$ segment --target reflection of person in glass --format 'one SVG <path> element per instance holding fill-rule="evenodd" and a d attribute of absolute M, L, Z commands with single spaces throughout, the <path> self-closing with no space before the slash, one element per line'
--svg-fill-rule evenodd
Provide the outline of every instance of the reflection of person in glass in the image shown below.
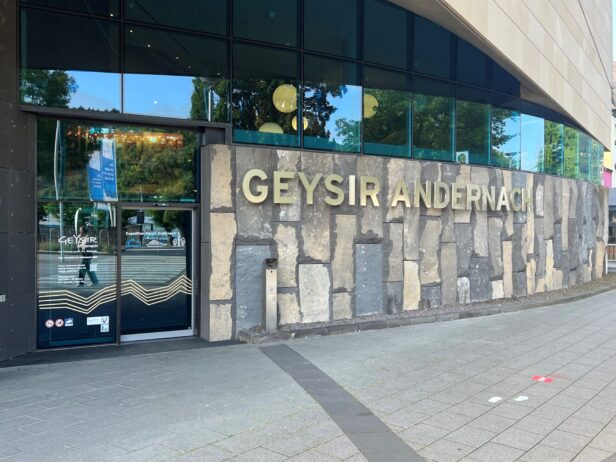
<path fill-rule="evenodd" d="M 83 227 L 79 227 L 79 236 L 77 246 L 79 251 L 81 251 L 82 258 L 79 270 L 79 280 L 78 285 L 83 287 L 86 274 L 89 276 L 92 285 L 97 285 L 98 283 L 96 272 L 91 270 L 91 263 L 93 256 L 93 254 L 90 249 L 89 234 L 86 233 Z"/>

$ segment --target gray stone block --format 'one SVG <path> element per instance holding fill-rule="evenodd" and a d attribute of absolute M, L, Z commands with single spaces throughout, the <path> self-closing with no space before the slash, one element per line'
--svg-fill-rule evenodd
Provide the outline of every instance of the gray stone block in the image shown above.
<path fill-rule="evenodd" d="M 561 266 L 562 239 L 562 224 L 558 223 L 554 225 L 553 247 L 554 255 L 554 268 L 560 268 Z"/>
<path fill-rule="evenodd" d="M 569 259 L 568 252 L 566 251 L 562 251 L 559 259 L 560 263 L 560 267 L 559 267 L 563 274 L 563 288 L 567 288 L 569 285 L 569 272 L 570 274 L 569 265 Z"/>
<path fill-rule="evenodd" d="M 357 193 L 359 190 L 359 181 L 357 178 L 357 162 L 358 156 L 343 154 L 337 154 L 333 156 L 333 173 L 336 173 L 343 177 L 345 180 L 340 186 L 344 192 L 345 201 L 340 206 L 331 208 L 332 214 L 356 214 L 358 206 L 357 203 L 358 198 Z M 348 177 L 355 174 L 356 178 L 355 182 L 356 200 L 355 205 L 349 205 L 349 184 Z"/>
<path fill-rule="evenodd" d="M 458 276 L 462 276 L 467 274 L 470 266 L 470 262 L 473 251 L 473 237 L 471 224 L 460 223 L 456 223 L 455 228 L 456 235 L 457 259 Z"/>
<path fill-rule="evenodd" d="M 278 287 L 297 287 L 297 269 L 299 250 L 299 233 L 296 223 L 281 223 L 274 223 L 275 254 L 278 260 L 278 276 L 277 274 Z"/>
<path fill-rule="evenodd" d="M 402 311 L 403 307 L 403 282 L 385 282 L 383 286 L 383 298 L 385 313 L 390 314 L 398 313 Z"/>
<path fill-rule="evenodd" d="M 488 221 L 488 243 L 490 263 L 490 278 L 502 277 L 503 271 L 502 240 L 502 236 L 503 222 L 501 218 L 497 217 L 490 217 Z"/>
<path fill-rule="evenodd" d="M 403 278 L 403 253 L 402 249 L 403 243 L 403 223 L 384 223 L 384 230 L 383 249 L 385 258 L 384 273 L 384 281 L 391 282 L 402 282 Z"/>
<path fill-rule="evenodd" d="M 255 148 L 239 146 L 236 149 L 236 198 L 237 220 L 237 236 L 239 241 L 245 243 L 266 243 L 272 239 L 272 196 L 271 191 L 266 200 L 259 204 L 253 204 L 247 200 L 242 192 L 242 184 L 244 176 L 249 170 L 257 168 L 263 170 L 271 179 L 273 171 L 274 157 L 271 149 Z"/>
<path fill-rule="evenodd" d="M 372 176 L 381 180 L 381 191 L 379 195 L 380 205 L 379 207 L 374 206 L 370 198 L 367 199 L 367 205 L 358 209 L 358 242 L 365 243 L 381 243 L 383 236 L 383 230 L 384 212 L 387 208 L 383 201 L 387 197 L 383 195 L 384 159 L 380 157 L 372 156 L 360 156 L 357 161 L 357 170 L 358 182 L 360 176 Z"/>
<path fill-rule="evenodd" d="M 514 224 L 514 233 L 512 241 L 512 262 L 513 272 L 525 271 L 526 265 L 526 258 L 527 250 L 526 241 L 525 224 Z"/>
<path fill-rule="evenodd" d="M 420 279 L 422 284 L 431 284 L 440 282 L 439 262 L 439 254 L 441 229 L 441 220 L 437 217 L 420 217 L 420 240 L 419 247 Z"/>
<path fill-rule="evenodd" d="M 285 196 L 295 197 L 295 202 L 292 204 L 273 204 L 273 217 L 278 221 L 285 221 L 298 222 L 301 218 L 301 205 L 304 199 L 303 188 L 301 187 L 299 178 L 297 176 L 288 182 L 288 190 L 285 194 Z M 297 172 L 301 171 L 300 159 L 301 155 L 300 151 L 280 150 L 276 150 L 275 154 L 276 170 L 283 171 Z"/>
<path fill-rule="evenodd" d="M 354 279 L 354 243 L 356 236 L 357 223 L 356 222 L 356 215 L 344 215 L 341 214 L 333 216 L 332 240 L 332 246 L 333 250 L 331 268 L 332 266 L 332 282 L 334 291 L 353 291 L 355 286 Z"/>
<path fill-rule="evenodd" d="M 441 261 L 442 296 L 442 305 L 454 305 L 456 302 L 458 294 L 457 261 L 457 247 L 455 243 L 448 243 L 446 244 L 442 244 L 440 257 Z"/>
<path fill-rule="evenodd" d="M 324 187 L 317 187 L 314 193 L 314 202 L 313 206 L 302 201 L 301 244 L 301 261 L 326 263 L 330 262 L 330 231 L 331 207 L 325 203 L 326 191 Z M 309 180 L 313 178 L 318 174 L 324 174 L 333 170 L 333 159 L 329 156 L 320 153 L 302 152 L 301 156 L 302 170 Z"/>
<path fill-rule="evenodd" d="M 383 282 L 382 278 L 383 270 L 383 253 L 382 244 L 356 244 L 355 256 L 356 306 L 356 315 L 359 316 L 381 313 L 383 308 Z"/>
<path fill-rule="evenodd" d="M 331 282 L 328 265 L 320 264 L 299 264 L 299 281 L 300 305 L 302 322 L 306 323 L 313 322 L 322 322 L 330 320 L 331 290 Z"/>
<path fill-rule="evenodd" d="M 235 266 L 236 322 L 236 332 L 253 327 L 262 323 L 263 319 L 264 287 L 264 267 L 265 259 L 270 258 L 271 254 L 270 247 L 265 245 L 245 246 L 236 246 L 235 259 Z"/>
<path fill-rule="evenodd" d="M 526 271 L 521 272 L 517 272 L 513 273 L 513 297 L 522 297 L 527 295 L 527 278 Z"/>
<path fill-rule="evenodd" d="M 491 295 L 490 274 L 490 266 L 488 258 L 482 257 L 472 257 L 469 274 L 470 290 L 470 294 L 471 302 L 477 302 L 489 300 Z"/>
<path fill-rule="evenodd" d="M 458 299 L 458 304 L 468 304 L 471 302 L 470 293 L 470 280 L 466 277 L 462 277 L 457 279 Z"/>
<path fill-rule="evenodd" d="M 404 204 L 400 202 L 397 203 L 396 207 L 390 207 L 395 188 L 399 181 L 405 182 L 405 163 L 408 162 L 404 159 L 393 158 L 385 161 L 385 167 L 387 174 L 383 179 L 384 183 L 383 188 L 383 202 L 382 206 L 386 208 L 384 221 L 389 222 L 402 222 L 404 217 Z"/>
<path fill-rule="evenodd" d="M 518 188 L 523 189 L 527 187 L 527 173 L 522 172 L 518 171 L 512 171 L 512 188 Z M 527 212 L 512 212 L 514 217 L 513 218 L 514 223 L 527 223 Z"/>
<path fill-rule="evenodd" d="M 440 284 L 433 286 L 422 286 L 421 291 L 421 298 L 420 307 L 423 309 L 431 309 L 439 307 L 442 305 L 441 290 Z"/>

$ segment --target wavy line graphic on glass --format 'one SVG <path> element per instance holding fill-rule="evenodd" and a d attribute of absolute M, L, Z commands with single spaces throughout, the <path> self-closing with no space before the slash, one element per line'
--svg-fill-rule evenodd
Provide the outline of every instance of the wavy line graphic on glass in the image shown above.
<path fill-rule="evenodd" d="M 39 309 L 66 309 L 85 314 L 90 314 L 100 306 L 105 303 L 115 301 L 116 289 L 115 285 L 111 285 L 100 290 L 88 297 L 83 297 L 73 292 L 65 290 L 43 291 L 39 292 Z M 181 293 L 188 295 L 192 295 L 192 281 L 184 275 L 182 275 L 168 285 L 157 288 L 147 289 L 142 286 L 134 280 L 123 281 L 122 285 L 121 296 L 132 295 L 144 304 L 148 306 L 152 306 L 169 300 L 175 296 Z"/>

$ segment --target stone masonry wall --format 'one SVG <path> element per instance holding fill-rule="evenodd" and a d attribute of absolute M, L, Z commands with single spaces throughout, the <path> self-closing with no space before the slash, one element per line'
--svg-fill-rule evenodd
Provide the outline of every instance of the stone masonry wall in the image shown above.
<path fill-rule="evenodd" d="M 200 305 L 208 326 L 207 338 L 212 341 L 235 338 L 238 331 L 261 324 L 264 299 L 263 267 L 265 258 L 278 258 L 278 302 L 279 324 L 323 322 L 382 313 L 391 313 L 528 295 L 584 283 L 602 276 L 607 228 L 607 190 L 584 181 L 476 166 L 367 156 L 217 145 L 204 148 L 203 162 L 209 162 L 209 175 L 201 180 L 210 193 L 209 214 L 210 258 L 203 259 L 202 273 L 209 276 L 209 291 Z M 291 181 L 289 191 L 299 197 L 295 205 L 273 205 L 271 191 L 266 201 L 258 205 L 248 202 L 241 192 L 241 181 L 248 169 L 260 168 L 271 178 L 274 170 L 303 171 L 309 178 L 315 174 L 370 175 L 381 179 L 381 206 L 329 206 L 323 201 L 326 191 L 320 185 L 315 192 L 314 205 L 306 205 L 298 179 Z M 412 196 L 414 180 L 453 183 L 526 188 L 534 192 L 533 212 L 500 212 L 465 210 L 387 207 L 397 180 L 404 179 Z M 207 213 L 209 204 L 203 204 L 203 213 Z"/>

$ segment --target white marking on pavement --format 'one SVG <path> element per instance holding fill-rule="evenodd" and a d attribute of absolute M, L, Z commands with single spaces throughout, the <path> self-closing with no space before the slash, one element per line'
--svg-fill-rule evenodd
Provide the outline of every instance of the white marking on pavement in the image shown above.
<path fill-rule="evenodd" d="M 497 396 L 493 397 L 488 400 L 490 403 L 496 403 L 502 400 L 504 398 Z"/>
<path fill-rule="evenodd" d="M 521 395 L 516 398 L 515 397 L 515 401 L 519 402 L 528 400 L 529 399 L 528 396 Z"/>

